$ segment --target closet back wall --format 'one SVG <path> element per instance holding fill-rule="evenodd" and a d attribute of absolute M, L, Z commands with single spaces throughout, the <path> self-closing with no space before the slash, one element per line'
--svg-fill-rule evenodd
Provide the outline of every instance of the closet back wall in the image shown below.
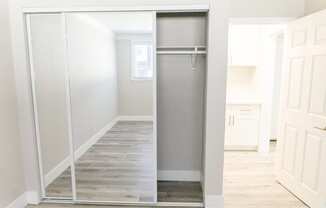
<path fill-rule="evenodd" d="M 203 124 L 204 114 L 204 97 L 206 66 L 206 60 L 205 56 L 198 55 L 194 70 L 192 64 L 190 55 L 159 55 L 157 60 L 158 82 L 158 165 L 159 175 L 162 178 L 173 176 L 175 180 L 181 177 L 187 177 L 179 179 L 199 180 L 202 163 Z M 194 14 L 159 14 L 157 20 L 157 46 L 206 46 L 206 18 L 205 14 Z"/>

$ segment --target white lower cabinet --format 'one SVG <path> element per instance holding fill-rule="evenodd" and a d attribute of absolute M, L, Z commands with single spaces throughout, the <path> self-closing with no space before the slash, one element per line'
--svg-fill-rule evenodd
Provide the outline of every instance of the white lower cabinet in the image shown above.
<path fill-rule="evenodd" d="M 225 140 L 225 150 L 256 150 L 258 146 L 259 137 L 260 115 L 260 105 L 227 105 L 226 109 Z"/>

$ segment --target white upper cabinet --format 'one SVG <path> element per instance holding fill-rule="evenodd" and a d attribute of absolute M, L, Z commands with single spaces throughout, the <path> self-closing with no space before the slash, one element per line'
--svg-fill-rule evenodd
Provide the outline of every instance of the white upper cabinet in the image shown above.
<path fill-rule="evenodd" d="M 259 26 L 241 25 L 231 25 L 229 32 L 229 66 L 257 66 L 258 59 L 259 53 L 259 43 L 261 38 Z"/>

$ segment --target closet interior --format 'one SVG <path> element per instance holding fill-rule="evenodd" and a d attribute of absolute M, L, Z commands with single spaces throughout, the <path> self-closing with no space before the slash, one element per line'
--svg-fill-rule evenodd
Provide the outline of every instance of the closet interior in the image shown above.
<path fill-rule="evenodd" d="M 158 107 L 158 189 L 158 201 L 191 202 L 203 202 L 200 178 L 202 165 L 204 110 L 204 97 L 206 66 L 206 13 L 162 13 L 157 15 L 157 75 L 158 89 L 157 93 Z"/>
<path fill-rule="evenodd" d="M 204 140 L 204 115 L 206 76 L 206 60 L 207 12 L 127 11 L 83 12 L 31 13 L 26 15 L 32 91 L 42 193 L 42 200 L 55 202 L 62 201 L 85 203 L 126 204 L 156 204 L 170 203 L 202 206 L 204 202 L 202 187 Z"/>

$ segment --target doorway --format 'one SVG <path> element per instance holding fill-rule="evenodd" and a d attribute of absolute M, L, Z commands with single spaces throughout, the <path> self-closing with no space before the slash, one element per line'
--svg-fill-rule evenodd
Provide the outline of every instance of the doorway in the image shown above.
<path fill-rule="evenodd" d="M 246 21 L 248 20 L 231 20 L 229 30 L 229 57 L 227 77 L 227 95 L 225 125 L 225 146 L 224 185 L 225 207 L 228 208 L 243 207 L 247 208 L 252 207 L 270 208 L 272 207 L 287 208 L 291 207 L 296 208 L 304 208 L 308 207 L 301 201 L 277 182 L 275 173 L 276 147 L 278 138 L 279 114 L 280 104 L 281 74 L 283 63 L 284 37 L 285 25 L 286 21 L 280 22 L 267 22 L 260 20 Z"/>

